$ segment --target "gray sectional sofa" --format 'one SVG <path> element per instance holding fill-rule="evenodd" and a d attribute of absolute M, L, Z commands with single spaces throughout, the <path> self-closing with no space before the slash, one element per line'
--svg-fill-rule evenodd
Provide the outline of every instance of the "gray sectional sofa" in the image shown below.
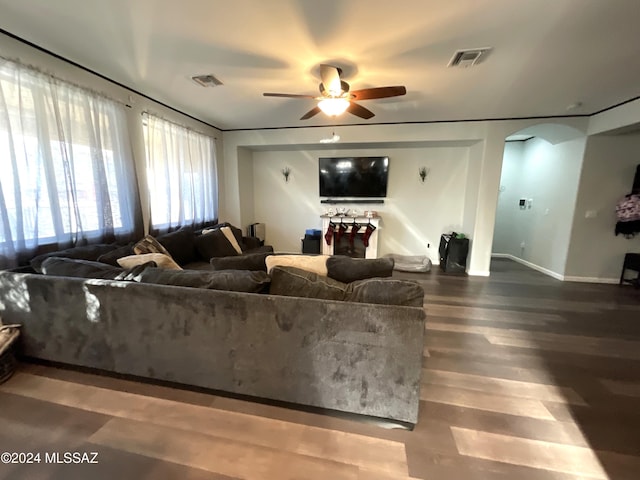
<path fill-rule="evenodd" d="M 246 395 L 391 419 L 409 424 L 417 423 L 425 315 L 421 308 L 224 291 L 121 281 L 49 276 L 37 274 L 2 271 L 0 275 L 0 315 L 6 323 L 22 324 L 22 352 L 35 358 Z"/>
<path fill-rule="evenodd" d="M 358 260 L 334 256 L 320 262 L 323 274 L 291 266 L 276 266 L 267 274 L 267 263 L 318 262 L 322 257 L 268 257 L 273 248 L 260 246 L 236 232 L 242 250 L 238 255 L 218 231 L 195 236 L 192 232 L 180 231 L 157 238 L 169 256 L 185 268 L 181 270 L 157 268 L 156 262 L 144 263 L 129 269 L 121 268 L 118 260 L 131 253 L 134 246 L 94 245 L 46 254 L 32 259 L 31 269 L 0 271 L 0 316 L 4 322 L 22 324 L 21 346 L 23 355 L 44 360 L 267 399 L 385 418 L 408 424 L 417 423 L 424 334 L 423 290 L 419 285 L 390 278 L 393 268 L 393 260 Z M 156 240 L 145 238 L 140 243 L 153 244 Z"/>

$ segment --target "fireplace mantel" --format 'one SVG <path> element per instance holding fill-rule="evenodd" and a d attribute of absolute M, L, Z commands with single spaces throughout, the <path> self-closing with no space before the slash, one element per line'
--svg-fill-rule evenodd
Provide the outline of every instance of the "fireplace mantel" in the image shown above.
<path fill-rule="evenodd" d="M 371 223 L 375 228 L 369 239 L 369 244 L 365 251 L 365 258 L 369 259 L 373 259 L 377 258 L 378 252 L 378 238 L 380 227 L 380 216 L 375 216 L 371 218 L 363 216 L 352 217 L 354 216 L 344 216 L 336 215 L 336 216 L 321 215 L 322 223 L 322 237 L 321 241 L 322 247 L 322 254 L 327 255 L 334 255 L 335 238 L 332 240 L 331 245 L 327 245 L 324 236 L 328 229 L 330 221 L 337 225 L 342 221 L 346 224 L 352 224 L 354 221 L 362 226 L 359 233 L 363 232 L 364 226 Z M 350 225 L 345 234 L 348 235 L 351 230 Z"/>

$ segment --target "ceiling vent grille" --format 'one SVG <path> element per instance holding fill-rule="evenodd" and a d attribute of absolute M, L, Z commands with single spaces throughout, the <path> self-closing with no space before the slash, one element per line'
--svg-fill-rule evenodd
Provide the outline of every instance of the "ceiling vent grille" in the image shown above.
<path fill-rule="evenodd" d="M 491 47 L 485 47 L 481 48 L 478 48 L 459 50 L 455 52 L 448 65 L 448 67 L 457 67 L 466 68 L 475 65 L 480 62 L 481 58 L 485 57 L 491 49 Z"/>
<path fill-rule="evenodd" d="M 214 87 L 219 86 L 224 84 L 212 74 L 207 75 L 203 75 L 193 76 L 192 80 L 198 84 L 204 87 Z"/>

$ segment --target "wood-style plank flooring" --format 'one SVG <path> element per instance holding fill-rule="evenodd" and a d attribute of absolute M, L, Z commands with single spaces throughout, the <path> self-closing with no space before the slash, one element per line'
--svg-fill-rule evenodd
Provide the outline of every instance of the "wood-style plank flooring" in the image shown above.
<path fill-rule="evenodd" d="M 506 259 L 493 260 L 491 278 L 470 278 L 439 273 L 395 275 L 420 281 L 426 292 L 427 327 L 419 423 L 413 432 L 391 428 L 382 422 L 342 415 L 328 415 L 50 366 L 23 363 L 13 378 L 0 387 L 0 452 L 40 452 L 43 460 L 37 465 L 0 464 L 0 479 L 107 479 L 330 480 L 461 480 L 478 479 L 517 480 L 640 479 L 640 291 L 628 286 L 562 283 Z M 98 452 L 98 464 L 44 464 L 44 452 Z"/>

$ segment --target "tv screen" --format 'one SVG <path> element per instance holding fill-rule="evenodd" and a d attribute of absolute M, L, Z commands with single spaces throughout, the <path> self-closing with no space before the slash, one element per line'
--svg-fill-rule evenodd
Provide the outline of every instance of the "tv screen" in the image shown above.
<path fill-rule="evenodd" d="M 337 157 L 319 158 L 319 186 L 320 196 L 327 197 L 385 197 L 387 192 L 389 158 L 385 156 L 378 157 Z"/>

